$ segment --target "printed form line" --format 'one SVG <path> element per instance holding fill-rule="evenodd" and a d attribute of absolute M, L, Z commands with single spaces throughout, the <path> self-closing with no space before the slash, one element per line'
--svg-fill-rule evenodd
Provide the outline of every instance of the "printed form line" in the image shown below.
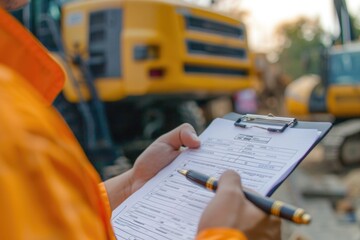
<path fill-rule="evenodd" d="M 244 187 L 250 188 L 264 195 L 272 189 L 292 168 L 311 146 L 318 136 L 317 131 L 292 131 L 296 129 L 289 129 L 282 134 L 270 134 L 262 130 L 246 129 L 246 135 L 244 129 L 233 127 L 233 122 L 222 119 L 216 119 L 201 136 L 202 144 L 199 149 L 185 151 L 171 164 L 163 170 L 136 193 L 125 201 L 126 207 L 117 209 L 113 212 L 112 223 L 118 239 L 155 239 L 159 240 L 166 239 L 194 239 L 197 229 L 197 225 L 203 210 L 215 194 L 190 183 L 186 178 L 177 174 L 177 169 L 182 168 L 196 170 L 218 178 L 226 169 L 232 169 L 240 173 Z"/>

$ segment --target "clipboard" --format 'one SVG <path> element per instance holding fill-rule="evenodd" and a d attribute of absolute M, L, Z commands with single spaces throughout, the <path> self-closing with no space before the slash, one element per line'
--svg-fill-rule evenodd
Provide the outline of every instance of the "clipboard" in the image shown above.
<path fill-rule="evenodd" d="M 275 191 L 288 177 L 313 149 L 329 132 L 332 128 L 333 124 L 329 122 L 318 122 L 302 121 L 298 121 L 294 118 L 278 117 L 271 115 L 240 114 L 233 112 L 231 112 L 223 116 L 224 119 L 233 120 L 235 126 L 242 127 L 259 127 L 271 132 L 275 132 L 280 134 L 288 128 L 307 129 L 314 129 L 319 131 L 319 136 L 318 138 L 296 165 L 288 174 L 287 176 L 283 178 L 281 182 L 274 186 L 272 190 L 267 194 L 268 197 L 272 195 Z M 257 119 L 253 120 L 251 119 L 257 118 Z"/>

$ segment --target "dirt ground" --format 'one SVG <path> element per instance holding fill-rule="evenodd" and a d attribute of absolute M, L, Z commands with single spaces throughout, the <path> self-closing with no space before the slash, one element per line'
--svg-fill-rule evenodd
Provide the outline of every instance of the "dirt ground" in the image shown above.
<path fill-rule="evenodd" d="M 273 197 L 303 208 L 311 214 L 312 218 L 310 225 L 298 225 L 283 221 L 283 239 L 296 240 L 337 240 L 341 239 L 352 240 L 360 240 L 360 168 L 346 169 L 334 169 L 330 163 L 323 157 L 323 150 L 320 143 L 307 157 L 274 194 Z"/>
<path fill-rule="evenodd" d="M 282 223 L 282 240 L 360 240 L 360 167 L 344 168 L 340 166 L 339 161 L 331 162 L 324 157 L 324 149 L 320 142 L 276 191 L 272 197 L 305 209 L 312 217 L 312 222 L 308 225 L 297 225 L 284 220 Z M 273 113 L 279 116 L 287 116 L 283 101 L 274 99 L 268 103 L 260 105 L 258 113 L 262 114 Z M 312 116 L 312 121 L 331 121 L 328 116 L 322 114 L 317 116 Z"/>

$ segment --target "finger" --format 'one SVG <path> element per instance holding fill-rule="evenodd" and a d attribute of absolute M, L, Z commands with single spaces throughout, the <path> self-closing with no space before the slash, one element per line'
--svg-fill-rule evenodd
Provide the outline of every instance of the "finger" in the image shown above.
<path fill-rule="evenodd" d="M 178 149 L 182 146 L 184 146 L 192 148 L 196 148 L 200 146 L 200 140 L 197 135 L 193 127 L 189 124 L 186 123 L 181 125 L 173 130 L 161 136 L 157 141 L 158 141 L 171 145 L 174 149 Z"/>
<path fill-rule="evenodd" d="M 219 202 L 220 201 L 227 201 L 239 204 L 244 201 L 245 201 L 245 196 L 242 190 L 241 181 L 240 176 L 236 172 L 231 170 L 226 170 L 221 176 L 219 180 L 218 185 L 217 192 L 215 198 L 217 198 Z"/>
<path fill-rule="evenodd" d="M 239 195 L 239 199 L 238 199 L 241 203 L 242 204 L 246 204 L 251 206 L 251 207 L 247 209 L 252 211 L 259 212 L 259 214 L 258 215 L 263 217 L 267 216 L 267 215 L 246 199 L 241 182 L 241 178 L 240 178 L 239 174 L 232 170 L 226 170 L 222 175 L 219 180 L 218 185 L 217 192 L 220 192 L 221 195 L 225 195 L 224 193 L 230 194 L 234 194 L 233 192 L 236 191 L 235 195 Z M 256 191 L 250 190 L 251 192 L 255 192 Z"/>
<path fill-rule="evenodd" d="M 232 170 L 226 170 L 221 176 L 218 182 L 218 187 L 217 191 L 223 191 L 228 189 L 229 188 L 235 188 L 242 191 L 241 179 L 239 175 L 239 174 Z"/>
<path fill-rule="evenodd" d="M 218 189 L 215 196 L 210 202 L 204 212 L 202 216 L 200 221 L 198 230 L 200 231 L 206 228 L 218 227 L 237 228 L 237 220 L 240 215 L 240 210 L 244 202 L 245 197 L 244 196 L 241 189 L 240 177 L 236 172 L 232 171 L 227 171 L 223 173 L 219 181 Z"/>

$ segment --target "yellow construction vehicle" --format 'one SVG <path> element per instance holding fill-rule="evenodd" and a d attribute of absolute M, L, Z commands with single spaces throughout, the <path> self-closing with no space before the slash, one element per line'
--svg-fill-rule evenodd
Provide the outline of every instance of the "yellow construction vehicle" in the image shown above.
<path fill-rule="evenodd" d="M 25 9 L 15 14 L 53 54 L 67 74 L 67 80 L 63 91 L 54 104 L 63 115 L 97 168 L 101 170 L 106 165 L 110 165 L 104 159 L 115 159 L 117 145 L 128 146 L 138 146 L 144 140 L 151 140 L 183 122 L 190 122 L 199 132 L 203 129 L 205 122 L 199 107 L 220 96 L 230 96 L 236 91 L 251 87 L 255 75 L 253 62 L 248 47 L 245 26 L 239 21 L 208 9 L 198 7 L 181 1 L 159 0 L 80 0 L 73 1 L 55 0 L 44 1 L 34 1 Z M 105 153 L 110 151 L 110 156 Z"/>
<path fill-rule="evenodd" d="M 360 42 L 355 42 L 353 26 L 344 0 L 334 0 L 334 3 L 338 17 L 341 31 L 339 43 L 325 50 L 324 54 L 322 54 L 322 70 L 320 76 L 313 75 L 303 76 L 291 83 L 286 90 L 285 95 L 287 108 L 290 114 L 295 115 L 306 115 L 314 113 L 328 113 L 335 117 L 335 126 L 327 137 L 322 143 L 325 147 L 325 159 L 333 161 L 339 161 L 344 165 L 358 165 L 360 162 L 360 64 Z"/>

